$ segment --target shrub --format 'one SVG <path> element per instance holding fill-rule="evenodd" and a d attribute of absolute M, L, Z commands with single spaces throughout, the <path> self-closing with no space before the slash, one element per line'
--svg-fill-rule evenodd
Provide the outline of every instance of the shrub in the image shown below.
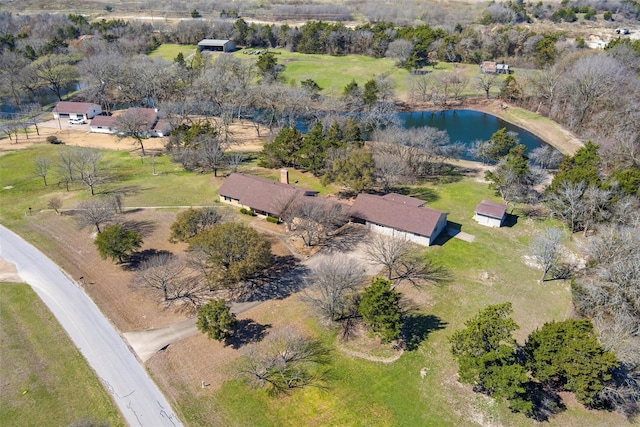
<path fill-rule="evenodd" d="M 46 139 L 48 143 L 53 144 L 63 144 L 63 143 L 58 137 L 54 135 L 51 135 L 46 138 Z"/>
<path fill-rule="evenodd" d="M 255 216 L 255 212 L 252 210 L 244 208 L 241 208 L 240 211 L 243 214 L 251 216 Z"/>
<path fill-rule="evenodd" d="M 277 224 L 279 223 L 279 219 L 275 217 L 269 216 L 267 216 L 266 219 L 268 222 Z"/>

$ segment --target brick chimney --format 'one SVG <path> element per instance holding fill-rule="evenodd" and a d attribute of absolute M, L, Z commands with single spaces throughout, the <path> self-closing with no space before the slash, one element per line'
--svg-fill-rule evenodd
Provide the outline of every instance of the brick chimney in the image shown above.
<path fill-rule="evenodd" d="M 286 169 L 281 169 L 280 172 L 280 182 L 284 184 L 289 184 L 288 170 Z"/>

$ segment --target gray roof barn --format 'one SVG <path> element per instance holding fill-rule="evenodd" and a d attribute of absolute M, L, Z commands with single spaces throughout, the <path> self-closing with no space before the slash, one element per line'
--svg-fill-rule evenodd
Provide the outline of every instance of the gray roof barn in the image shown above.
<path fill-rule="evenodd" d="M 198 49 L 201 51 L 210 51 L 233 52 L 235 49 L 235 42 L 231 40 L 211 39 L 202 39 L 198 44 Z"/>

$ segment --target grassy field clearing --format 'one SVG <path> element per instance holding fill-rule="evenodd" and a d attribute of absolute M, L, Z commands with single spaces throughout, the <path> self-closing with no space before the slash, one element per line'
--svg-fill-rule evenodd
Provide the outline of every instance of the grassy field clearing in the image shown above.
<path fill-rule="evenodd" d="M 148 54 L 151 58 L 160 57 L 170 62 L 174 60 L 181 51 L 185 59 L 196 52 L 197 46 L 195 45 L 190 45 L 168 44 L 166 43 L 161 45 L 153 51 Z"/>
<path fill-rule="evenodd" d="M 2 362 L 0 366 L 0 375 L 3 384 L 0 388 L 0 426 L 63 426 L 84 420 L 86 425 L 89 420 L 108 423 L 112 426 L 125 426 L 124 421 L 99 380 L 52 315 L 27 284 L 0 283 L 0 341 L 2 349 Z"/>
<path fill-rule="evenodd" d="M 369 79 L 385 75 L 395 81 L 396 96 L 403 98 L 407 97 L 410 87 L 410 81 L 412 77 L 408 71 L 395 65 L 395 60 L 386 58 L 377 58 L 361 55 L 352 55 L 338 56 L 315 54 L 303 54 L 280 49 L 270 50 L 278 53 L 274 55 L 279 64 L 285 65 L 284 80 L 298 86 L 301 81 L 308 79 L 314 80 L 323 90 L 323 95 L 340 96 L 345 86 L 354 79 L 362 88 Z M 461 96 L 484 96 L 484 92 L 476 87 L 475 80 L 480 73 L 479 67 L 474 64 L 455 64 L 442 62 L 433 67 L 423 67 L 427 77 L 454 71 L 464 74 L 469 80 L 466 89 L 462 92 Z M 257 49 L 250 49 L 234 53 L 242 59 L 257 61 L 258 55 L 244 55 L 245 51 L 252 52 Z M 498 95 L 500 83 L 506 77 L 498 75 L 498 83 L 491 91 L 492 95 Z"/>
<path fill-rule="evenodd" d="M 102 151 L 104 155 L 102 161 L 108 181 L 96 187 L 97 196 L 109 194 L 116 190 L 125 191 L 124 206 L 182 206 L 211 204 L 217 198 L 214 185 L 218 181 L 210 175 L 187 172 L 178 164 L 172 163 L 167 156 L 155 156 L 155 176 L 152 167 L 152 159 L 147 156 L 141 163 L 141 158 L 126 152 Z M 0 206 L 0 219 L 4 225 L 18 226 L 31 206 L 33 213 L 46 208 L 50 199 L 57 195 L 64 200 L 63 209 L 75 208 L 79 202 L 91 197 L 88 188 L 79 183 L 73 183 L 68 193 L 62 184 L 58 185 L 55 173 L 55 167 L 51 167 L 45 188 L 42 179 L 34 174 L 34 160 L 36 156 L 50 157 L 53 166 L 59 151 L 67 147 L 47 144 L 41 144 L 28 149 L 4 155 L 0 159 L 0 179 L 3 202 Z"/>

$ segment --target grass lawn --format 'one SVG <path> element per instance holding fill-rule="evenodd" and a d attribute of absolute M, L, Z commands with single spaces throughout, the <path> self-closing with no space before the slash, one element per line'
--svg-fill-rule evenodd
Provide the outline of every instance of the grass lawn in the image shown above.
<path fill-rule="evenodd" d="M 140 157 L 126 152 L 103 151 L 102 163 L 106 174 L 109 178 L 105 183 L 96 186 L 96 197 L 105 196 L 116 190 L 125 191 L 124 206 L 184 206 L 212 204 L 217 198 L 216 189 L 222 181 L 214 178 L 209 174 L 202 174 L 184 171 L 181 165 L 172 163 L 167 156 L 159 156 L 155 158 L 155 176 L 152 172 L 152 159 L 148 156 L 142 162 Z M 35 212 L 48 208 L 48 201 L 56 195 L 64 200 L 62 209 L 75 208 L 80 201 L 91 198 L 89 190 L 80 183 L 72 183 L 68 193 L 63 185 L 58 185 L 54 165 L 59 151 L 68 147 L 43 144 L 31 148 L 4 155 L 0 159 L 0 182 L 3 202 L 0 206 L 0 221 L 9 227 L 18 226 L 30 207 Z M 35 176 L 33 162 L 37 155 L 51 158 L 52 166 L 47 179 L 48 185 L 44 186 L 42 178 Z"/>
<path fill-rule="evenodd" d="M 0 389 L 0 426 L 64 426 L 84 420 L 83 425 L 89 425 L 88 421 L 107 423 L 112 426 L 125 426 L 122 417 L 99 380 L 52 315 L 27 284 L 0 283 L 0 341 L 2 352 L 0 375 L 2 382 Z"/>
<path fill-rule="evenodd" d="M 160 57 L 170 62 L 172 62 L 177 57 L 178 53 L 182 52 L 185 59 L 196 52 L 197 46 L 195 45 L 187 45 L 171 44 L 165 43 L 160 46 L 149 53 L 149 56 L 153 58 Z"/>
<path fill-rule="evenodd" d="M 406 90 L 406 79 L 408 72 L 395 66 L 394 61 L 390 59 L 379 59 L 361 55 L 353 55 L 337 56 L 314 54 L 303 54 L 280 49 L 270 50 L 279 53 L 274 55 L 279 64 L 285 65 L 284 78 L 287 82 L 298 85 L 302 80 L 313 79 L 323 90 L 323 94 L 328 95 L 339 96 L 346 85 L 354 80 L 362 87 L 369 79 L 382 75 L 388 76 L 396 81 L 396 90 L 401 91 Z M 239 51 L 235 55 L 242 59 L 257 61 L 259 55 L 246 55 Z"/>

